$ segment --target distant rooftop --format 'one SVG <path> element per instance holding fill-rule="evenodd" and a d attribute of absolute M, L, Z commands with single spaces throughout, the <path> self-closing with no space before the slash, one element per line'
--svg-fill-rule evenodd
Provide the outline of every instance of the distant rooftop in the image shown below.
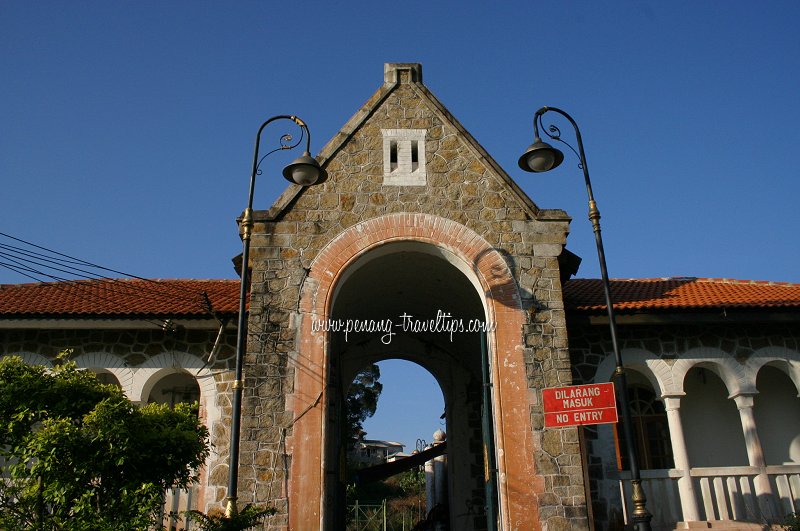
<path fill-rule="evenodd" d="M 372 440 L 367 439 L 360 441 L 361 445 L 377 448 L 404 447 L 405 445 L 401 443 L 392 441 L 378 440 Z"/>

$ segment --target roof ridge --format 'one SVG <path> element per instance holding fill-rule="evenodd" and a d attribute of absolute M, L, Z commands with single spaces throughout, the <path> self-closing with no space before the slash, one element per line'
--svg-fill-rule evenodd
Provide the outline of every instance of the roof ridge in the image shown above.
<path fill-rule="evenodd" d="M 784 281 L 757 280 L 739 279 L 718 277 L 656 277 L 634 278 L 611 278 L 610 281 L 617 282 L 695 282 L 713 284 L 728 284 L 742 285 L 775 286 L 800 287 L 800 283 Z M 603 279 L 595 278 L 574 278 L 569 281 L 594 281 L 599 282 Z"/>
<path fill-rule="evenodd" d="M 39 287 L 51 285 L 58 285 L 80 283 L 91 283 L 112 281 L 117 282 L 129 282 L 133 283 L 146 282 L 160 282 L 169 283 L 186 282 L 217 283 L 240 282 L 240 279 L 219 279 L 209 278 L 205 279 L 185 278 L 140 278 L 118 277 L 101 277 L 103 278 L 83 279 L 71 279 L 59 281 L 37 282 L 13 283 L 1 283 L 0 287 L 21 287 L 34 286 Z"/>
<path fill-rule="evenodd" d="M 401 85 L 406 85 L 416 91 L 418 97 L 429 105 L 433 114 L 438 114 L 443 123 L 452 126 L 463 139 L 467 147 L 475 152 L 476 157 L 484 161 L 516 197 L 520 202 L 520 206 L 534 219 L 546 220 L 551 216 L 559 220 L 568 219 L 567 213 L 557 209 L 547 209 L 543 212 L 533 200 L 499 164 L 476 139 L 422 81 L 421 65 L 417 63 L 385 63 L 384 68 L 384 82 L 373 94 L 323 147 L 316 158 L 324 168 L 328 163 Z M 271 221 L 278 218 L 290 208 L 290 204 L 304 191 L 304 187 L 297 185 L 289 185 L 268 210 L 255 213 L 256 220 Z M 398 67 L 405 68 L 410 67 L 415 73 L 406 81 L 395 75 L 389 75 Z"/>

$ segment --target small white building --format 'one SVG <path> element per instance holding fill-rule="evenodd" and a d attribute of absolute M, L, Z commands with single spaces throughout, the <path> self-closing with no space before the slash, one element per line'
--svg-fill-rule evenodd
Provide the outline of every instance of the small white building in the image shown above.
<path fill-rule="evenodd" d="M 402 443 L 390 441 L 365 439 L 357 442 L 354 448 L 347 457 L 353 462 L 361 466 L 370 466 L 388 462 L 394 460 L 398 455 L 402 453 L 404 446 Z"/>

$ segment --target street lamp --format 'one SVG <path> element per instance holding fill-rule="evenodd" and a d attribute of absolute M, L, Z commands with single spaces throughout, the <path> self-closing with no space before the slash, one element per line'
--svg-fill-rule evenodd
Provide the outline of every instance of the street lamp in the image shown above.
<path fill-rule="evenodd" d="M 600 214 L 594 199 L 580 131 L 576 123 L 570 115 L 557 108 L 544 106 L 536 112 L 533 122 L 535 139 L 533 144 L 528 147 L 517 163 L 523 171 L 538 173 L 548 171 L 558 166 L 563 160 L 564 156 L 562 152 L 541 140 L 539 133 L 540 124 L 550 138 L 563 143 L 575 151 L 572 146 L 560 138 L 561 132 L 555 125 L 550 125 L 549 130 L 543 128 L 542 117 L 548 111 L 556 112 L 566 118 L 574 128 L 578 145 L 578 154 L 583 172 L 588 196 L 589 216 L 594 232 L 606 302 L 610 331 L 616 366 L 615 373 L 617 384 L 617 392 L 622 408 L 624 436 L 627 448 L 630 466 L 632 498 L 634 508 L 632 516 L 635 528 L 639 531 L 651 531 L 650 521 L 653 516 L 646 510 L 646 500 L 641 484 L 640 470 L 638 464 L 638 454 L 634 441 L 631 414 L 625 370 L 617 338 L 617 332 L 600 226 Z"/>
<path fill-rule="evenodd" d="M 297 116 L 277 115 L 264 122 L 259 129 L 256 136 L 252 170 L 250 179 L 248 203 L 241 220 L 241 227 L 243 244 L 237 337 L 235 377 L 233 384 L 232 416 L 231 421 L 229 475 L 226 514 L 229 518 L 237 513 L 237 504 L 241 403 L 243 388 L 243 360 L 247 341 L 246 322 L 245 318 L 250 240 L 253 224 L 253 213 L 252 209 L 256 176 L 261 174 L 260 165 L 265 158 L 276 151 L 290 150 L 298 146 L 305 136 L 306 142 L 305 153 L 283 169 L 283 175 L 288 181 L 301 186 L 309 186 L 322 183 L 327 179 L 327 173 L 310 154 L 310 133 L 306 124 Z M 292 136 L 287 133 L 280 137 L 279 146 L 259 158 L 259 151 L 261 134 L 265 127 L 274 121 L 283 119 L 291 120 L 301 128 L 300 139 L 292 144 Z"/>

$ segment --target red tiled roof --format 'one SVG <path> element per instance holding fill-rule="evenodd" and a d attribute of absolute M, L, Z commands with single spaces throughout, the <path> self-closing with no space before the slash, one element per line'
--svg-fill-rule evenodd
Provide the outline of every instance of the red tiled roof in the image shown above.
<path fill-rule="evenodd" d="M 611 279 L 611 291 L 615 309 L 622 311 L 698 310 L 718 308 L 785 309 L 800 309 L 800 284 L 722 279 L 682 277 L 655 279 Z M 592 313 L 599 310 L 605 311 L 606 307 L 602 281 L 598 279 L 572 279 L 564 284 L 564 302 L 567 309 Z"/>
<path fill-rule="evenodd" d="M 95 316 L 132 316 L 137 315 L 183 317 L 210 317 L 209 305 L 206 301 L 205 293 L 214 312 L 238 313 L 239 280 L 165 280 L 107 279 L 9 285 L 0 285 L 0 318 L 44 316 L 82 317 Z"/>
<path fill-rule="evenodd" d="M 0 318 L 47 316 L 78 317 L 101 316 L 106 317 L 119 316 L 209 317 L 209 312 L 202 293 L 206 293 L 214 311 L 222 313 L 236 313 L 238 309 L 239 280 L 156 280 L 110 279 L 32 284 L 0 285 Z M 610 281 L 616 309 L 621 312 L 660 311 L 667 310 L 698 310 L 718 308 L 785 309 L 800 309 L 800 284 L 697 278 L 669 278 L 665 279 L 617 279 Z M 564 285 L 564 301 L 567 310 L 591 313 L 606 310 L 601 280 L 597 279 L 571 279 Z"/>

